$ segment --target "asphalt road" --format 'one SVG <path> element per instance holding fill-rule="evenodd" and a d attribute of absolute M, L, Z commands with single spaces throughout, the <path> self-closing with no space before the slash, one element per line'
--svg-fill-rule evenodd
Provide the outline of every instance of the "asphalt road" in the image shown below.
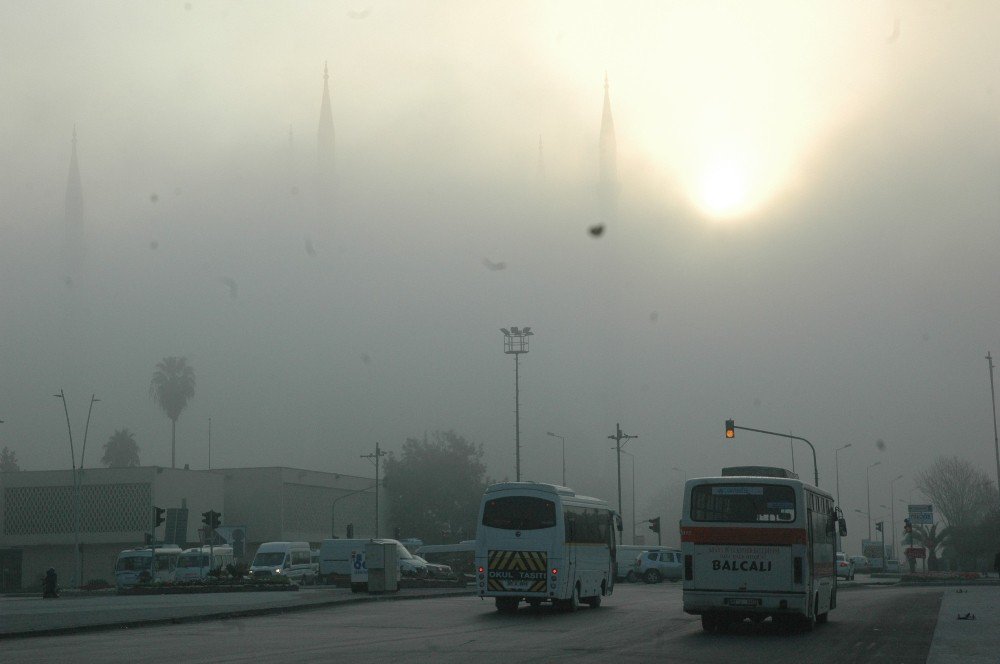
<path fill-rule="evenodd" d="M 524 606 L 514 615 L 497 614 L 492 602 L 468 596 L 404 601 L 355 603 L 263 616 L 9 640 L 0 643 L 4 662 L 209 662 L 213 663 L 255 660 L 271 664 L 337 660 L 358 664 L 369 662 L 602 662 L 767 662 L 794 661 L 814 663 L 889 662 L 896 664 L 927 661 L 944 590 L 939 588 L 863 587 L 840 592 L 839 605 L 828 623 L 809 633 L 781 633 L 769 624 L 747 625 L 729 634 L 703 634 L 698 618 L 682 613 L 680 585 L 621 584 L 600 609 L 583 608 L 575 614 L 562 614 L 546 606 L 534 609 Z"/>

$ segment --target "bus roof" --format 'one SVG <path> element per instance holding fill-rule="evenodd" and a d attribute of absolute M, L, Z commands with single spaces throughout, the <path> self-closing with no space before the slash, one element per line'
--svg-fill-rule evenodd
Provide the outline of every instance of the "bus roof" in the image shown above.
<path fill-rule="evenodd" d="M 608 506 L 608 502 L 602 499 L 578 494 L 572 489 L 564 486 L 544 483 L 521 481 L 523 482 L 502 482 L 493 484 L 487 487 L 485 494 L 511 491 L 515 493 L 530 491 L 553 494 L 563 500 L 585 504 L 592 504 L 596 506 Z"/>

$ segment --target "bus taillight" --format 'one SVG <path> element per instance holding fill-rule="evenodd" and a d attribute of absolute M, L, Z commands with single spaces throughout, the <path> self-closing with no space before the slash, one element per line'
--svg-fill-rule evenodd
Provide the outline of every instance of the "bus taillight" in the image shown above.
<path fill-rule="evenodd" d="M 478 572 L 479 574 L 483 574 L 484 572 L 484 568 L 483 566 L 479 566 L 478 568 Z"/>
<path fill-rule="evenodd" d="M 551 571 L 551 573 L 554 577 L 555 576 L 558 574 L 558 570 L 557 568 L 553 568 Z"/>

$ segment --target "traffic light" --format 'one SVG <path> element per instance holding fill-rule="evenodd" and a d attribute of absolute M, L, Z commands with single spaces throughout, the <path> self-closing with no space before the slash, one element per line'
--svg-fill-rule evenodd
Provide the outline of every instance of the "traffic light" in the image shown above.
<path fill-rule="evenodd" d="M 354 527 L 352 522 L 346 525 L 345 534 L 347 539 L 352 539 L 354 536 Z"/>
<path fill-rule="evenodd" d="M 731 439 L 735 437 L 735 424 L 733 419 L 729 419 L 725 421 L 725 438 Z"/>
<path fill-rule="evenodd" d="M 649 528 L 652 532 L 660 534 L 660 517 L 656 517 L 649 520 Z"/>
<path fill-rule="evenodd" d="M 210 510 L 202 513 L 203 517 L 202 522 L 206 526 L 212 529 L 217 529 L 220 525 L 220 520 L 221 514 L 213 510 Z"/>
<path fill-rule="evenodd" d="M 153 515 L 154 519 L 153 527 L 154 529 L 164 523 L 164 517 L 165 509 L 154 506 L 153 509 Z"/>
<path fill-rule="evenodd" d="M 883 523 L 882 521 L 878 521 L 877 523 L 876 521 L 875 527 L 876 531 L 881 532 L 883 532 Z"/>
<path fill-rule="evenodd" d="M 912 534 L 912 526 L 911 522 L 909 518 L 905 518 L 904 521 L 904 533 L 907 534 Z"/>

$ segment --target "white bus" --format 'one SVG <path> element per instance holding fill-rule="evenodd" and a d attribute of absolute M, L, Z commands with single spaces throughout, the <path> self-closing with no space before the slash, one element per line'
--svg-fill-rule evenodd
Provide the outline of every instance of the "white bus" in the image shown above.
<path fill-rule="evenodd" d="M 202 580 L 208 577 L 213 570 L 225 570 L 227 565 L 232 564 L 235 560 L 232 547 L 228 545 L 211 546 L 205 545 L 201 547 L 186 549 L 179 555 L 174 572 L 174 582 Z"/>
<path fill-rule="evenodd" d="M 803 482 L 786 470 L 761 467 L 725 468 L 722 476 L 687 480 L 680 528 L 684 561 L 683 604 L 685 613 L 700 615 L 703 628 L 708 632 L 723 630 L 747 618 L 759 623 L 770 616 L 775 623 L 811 629 L 818 622 L 825 622 L 836 603 L 837 582 L 835 572 L 836 532 L 846 535 L 844 521 L 830 494 Z"/>
<path fill-rule="evenodd" d="M 582 601 L 594 609 L 600 606 L 602 597 L 612 594 L 615 580 L 616 545 L 621 529 L 621 520 L 605 501 L 578 495 L 571 489 L 560 486 L 527 482 L 506 482 L 492 485 L 485 492 L 480 509 L 476 542 L 476 578 L 480 597 L 494 597 L 497 610 L 505 612 L 515 612 L 522 598 L 534 607 L 547 600 L 563 610 L 574 611 Z"/>
<path fill-rule="evenodd" d="M 155 581 L 164 582 L 172 581 L 178 558 L 182 550 L 174 544 L 155 547 L 156 564 L 154 573 L 153 558 L 153 549 L 147 546 L 134 548 L 121 551 L 116 559 L 115 570 L 116 585 L 119 589 L 133 586 L 139 583 L 146 583 Z"/>

